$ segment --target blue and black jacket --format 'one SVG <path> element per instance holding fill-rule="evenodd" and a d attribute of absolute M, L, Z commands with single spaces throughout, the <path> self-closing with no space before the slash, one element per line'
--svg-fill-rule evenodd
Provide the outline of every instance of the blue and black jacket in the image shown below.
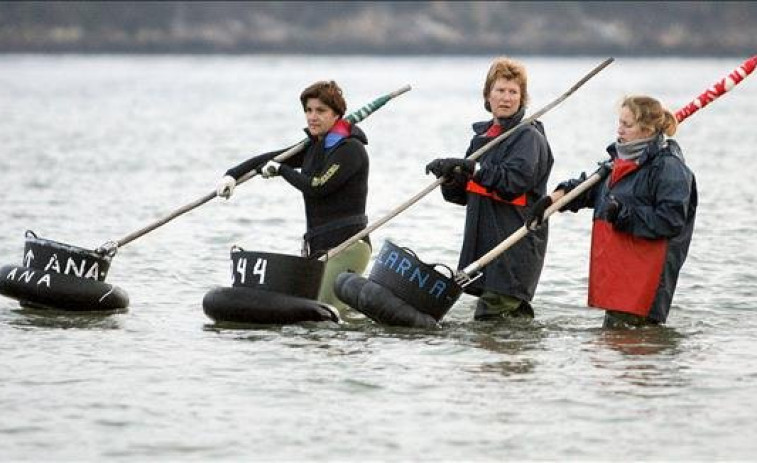
<path fill-rule="evenodd" d="M 693 233 L 698 199 L 695 176 L 686 165 L 679 144 L 660 135 L 650 142 L 633 168 L 627 169 L 628 163 L 618 159 L 614 143 L 608 147 L 614 171 L 606 178 L 569 203 L 564 209 L 575 211 L 584 208 L 594 208 L 590 265 L 588 302 L 591 307 L 634 314 L 657 323 L 664 323 L 667 319 L 680 270 L 686 258 Z M 569 191 L 585 179 L 583 174 L 580 178 L 561 183 L 557 188 Z M 612 199 L 618 204 L 617 214 L 608 215 L 608 205 Z"/>

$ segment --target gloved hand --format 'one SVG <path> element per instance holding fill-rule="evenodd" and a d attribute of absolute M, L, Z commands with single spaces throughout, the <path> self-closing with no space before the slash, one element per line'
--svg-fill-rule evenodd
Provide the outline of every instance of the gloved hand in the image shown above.
<path fill-rule="evenodd" d="M 236 185 L 236 180 L 231 176 L 225 175 L 218 184 L 216 192 L 219 197 L 223 197 L 229 199 L 232 194 L 234 189 Z"/>
<path fill-rule="evenodd" d="M 266 178 L 271 178 L 279 175 L 279 169 L 280 165 L 278 162 L 271 160 L 261 167 L 260 170 L 261 177 Z"/>
<path fill-rule="evenodd" d="M 451 175 L 456 167 L 460 167 L 460 172 L 469 178 L 475 172 L 475 161 L 461 158 L 438 158 L 427 164 L 425 170 L 426 174 L 431 173 L 438 178 L 443 176 L 446 177 Z"/>
<path fill-rule="evenodd" d="M 529 230 L 536 230 L 543 224 L 545 211 L 554 203 L 550 195 L 546 195 L 537 200 L 532 209 L 527 215 L 525 223 Z"/>
<path fill-rule="evenodd" d="M 614 196 L 610 196 L 608 201 L 604 209 L 602 214 L 609 223 L 615 224 L 617 220 L 621 210 L 622 206 L 617 200 Z"/>

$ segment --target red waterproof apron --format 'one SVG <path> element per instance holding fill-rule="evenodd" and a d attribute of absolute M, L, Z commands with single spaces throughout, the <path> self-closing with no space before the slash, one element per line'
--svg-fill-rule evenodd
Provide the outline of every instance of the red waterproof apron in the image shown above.
<path fill-rule="evenodd" d="M 630 234 L 615 230 L 609 222 L 598 218 L 593 222 L 589 279 L 588 305 L 592 307 L 628 313 L 643 317 L 648 315 L 655 298 L 664 266 L 668 243 L 668 239 L 657 239 L 653 240 L 636 237 Z M 627 161 L 615 160 L 610 181 L 610 186 L 637 169 Z"/>
<path fill-rule="evenodd" d="M 633 314 L 643 317 L 648 315 L 657 292 L 665 261 L 668 239 L 650 240 L 636 237 L 632 235 L 614 230 L 611 224 L 603 220 L 595 220 L 593 225 L 589 279 L 588 306 Z"/>

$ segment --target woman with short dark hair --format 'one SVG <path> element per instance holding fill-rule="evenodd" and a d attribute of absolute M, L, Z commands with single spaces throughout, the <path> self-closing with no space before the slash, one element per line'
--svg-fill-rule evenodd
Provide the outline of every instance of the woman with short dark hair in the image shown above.
<path fill-rule="evenodd" d="M 346 104 L 340 87 L 333 81 L 321 81 L 308 86 L 299 97 L 306 117 L 308 141 L 304 150 L 279 164 L 272 159 L 285 149 L 254 157 L 227 171 L 217 189 L 217 195 L 228 198 L 232 193 L 237 180 L 249 172 L 257 169 L 265 179 L 279 175 L 303 194 L 307 223 L 307 231 L 304 236 L 303 257 L 315 257 L 325 253 L 364 229 L 368 223 L 365 213 L 368 188 L 369 160 L 364 146 L 368 140 L 360 128 L 344 119 Z M 362 273 L 367 265 L 371 254 L 370 240 L 367 235 L 327 262 L 318 300 L 342 309 L 346 307 L 333 293 L 333 282 L 338 274 L 347 271 Z"/>

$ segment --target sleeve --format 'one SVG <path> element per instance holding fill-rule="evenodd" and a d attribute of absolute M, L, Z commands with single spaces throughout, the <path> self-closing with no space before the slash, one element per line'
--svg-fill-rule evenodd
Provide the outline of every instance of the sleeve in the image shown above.
<path fill-rule="evenodd" d="M 505 200 L 512 200 L 536 188 L 539 178 L 538 164 L 542 156 L 540 155 L 543 149 L 543 141 L 537 134 L 536 130 L 524 130 L 519 134 L 517 139 L 509 146 L 507 156 L 499 163 L 494 163 L 483 161 L 473 179 L 478 183 L 489 190 L 494 191 Z"/>
<path fill-rule="evenodd" d="M 236 181 L 248 173 L 260 167 L 278 155 L 297 145 L 292 145 L 292 146 L 252 157 L 243 162 L 238 165 L 227 170 L 224 175 L 232 176 Z M 284 164 L 298 167 L 302 165 L 303 154 L 306 150 L 308 145 L 306 144 L 304 148 L 299 152 L 286 160 Z"/>
<path fill-rule="evenodd" d="M 299 190 L 307 197 L 322 197 L 330 194 L 337 190 L 362 168 L 367 161 L 367 154 L 362 144 L 358 140 L 350 139 L 330 153 L 327 157 L 328 161 L 321 171 L 313 175 L 307 175 L 297 171 L 292 166 L 283 164 L 279 171 L 281 175 L 286 181 Z"/>
<path fill-rule="evenodd" d="M 692 192 L 693 174 L 679 159 L 669 156 L 665 160 L 653 183 L 654 195 L 654 205 L 635 204 L 630 206 L 623 205 L 614 226 L 617 230 L 629 233 L 638 237 L 650 239 L 670 238 L 679 234 L 686 224 L 690 207 L 690 200 Z"/>
<path fill-rule="evenodd" d="M 586 208 L 594 208 L 596 205 L 596 201 L 602 184 L 610 173 L 612 168 L 612 160 L 608 159 L 597 163 L 600 167 L 596 171 L 592 173 L 592 176 L 599 174 L 600 180 L 560 209 L 560 212 L 570 211 L 577 212 L 581 209 Z M 569 193 L 582 183 L 588 178 L 584 171 L 578 178 L 560 182 L 557 186 L 554 191 L 563 190 L 565 194 Z"/>

